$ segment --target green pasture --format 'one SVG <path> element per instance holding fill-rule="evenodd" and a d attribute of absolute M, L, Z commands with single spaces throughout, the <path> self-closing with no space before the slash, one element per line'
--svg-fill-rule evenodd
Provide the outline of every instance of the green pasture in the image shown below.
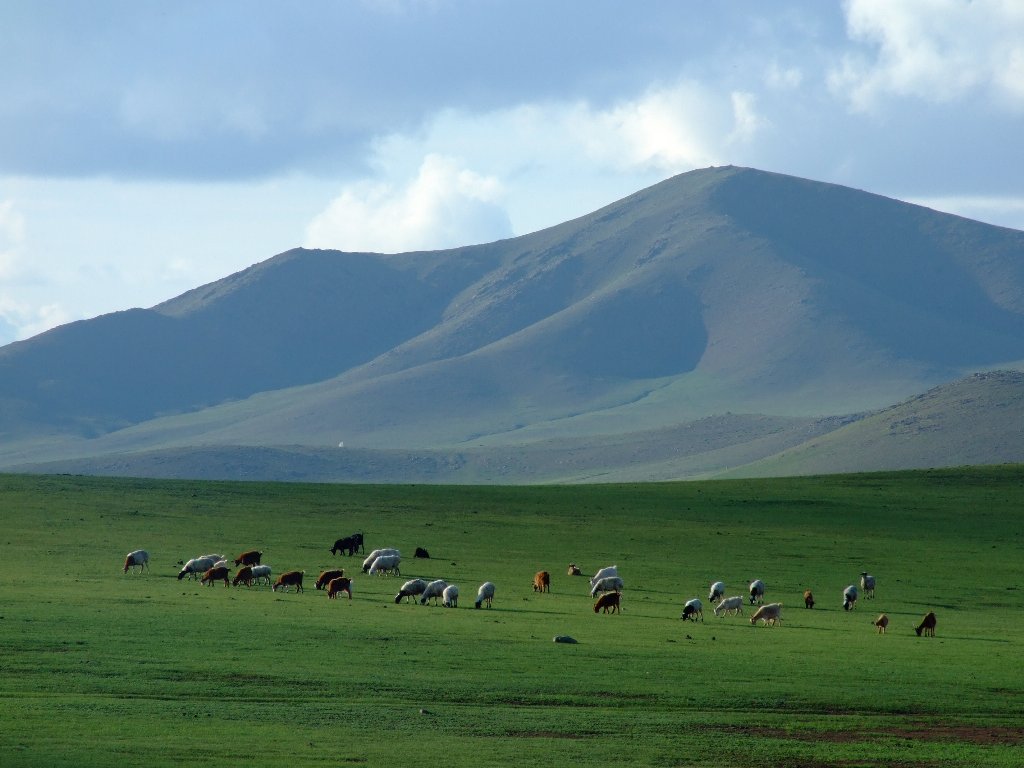
<path fill-rule="evenodd" d="M 0 476 L 0 766 L 140 765 L 379 766 L 1021 766 L 1024 757 L 1024 467 L 1005 467 L 793 479 L 567 487 L 365 486 L 127 480 L 78 476 Z M 177 581 L 178 562 L 206 552 L 237 553 L 259 547 L 275 572 L 306 570 L 304 594 Z M 768 601 L 785 603 L 782 626 L 753 628 L 745 617 L 716 618 L 706 603 L 704 624 L 680 621 L 681 604 L 721 578 L 731 594 L 742 594 L 753 577 L 766 581 Z M 401 579 L 358 574 L 361 558 L 331 557 L 332 541 L 361 529 L 369 548 L 397 546 L 404 555 Z M 626 583 L 622 615 L 595 615 L 586 578 L 566 576 L 571 561 L 587 574 L 616 563 Z M 400 582 L 416 576 L 445 579 L 462 589 L 458 609 L 393 603 Z M 339 565 L 355 572 L 354 600 L 330 600 L 312 586 L 320 569 Z M 840 593 L 865 569 L 877 576 L 877 596 L 844 613 Z M 123 555 L 139 547 L 151 551 L 151 572 L 122 575 Z M 476 588 L 487 579 L 498 585 L 493 610 L 473 610 Z M 937 638 L 918 638 L 912 628 L 929 609 L 938 615 Z M 542 568 L 552 573 L 552 593 L 534 594 L 531 575 Z M 892 618 L 887 636 L 877 635 L 871 621 L 883 610 Z M 818 605 L 806 611 L 801 600 L 804 588 L 813 589 Z M 554 644 L 555 635 L 572 635 L 578 644 Z M 416 546 L 428 549 L 430 560 L 412 558 Z"/>

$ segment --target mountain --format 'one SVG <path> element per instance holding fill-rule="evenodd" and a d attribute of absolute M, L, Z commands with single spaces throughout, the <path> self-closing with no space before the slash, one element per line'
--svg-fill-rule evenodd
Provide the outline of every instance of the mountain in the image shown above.
<path fill-rule="evenodd" d="M 845 187 L 729 166 L 684 173 L 574 221 L 518 238 L 454 250 L 390 255 L 295 249 L 152 308 L 131 310 L 65 326 L 0 349 L 0 467 L 95 456 L 217 448 L 301 446 L 305 452 L 345 446 L 362 450 L 434 451 L 503 450 L 565 439 L 592 445 L 732 412 L 805 420 L 876 410 L 978 370 L 1017 366 L 1024 358 L 1024 233 L 983 224 Z M 735 458 L 740 465 L 767 458 L 755 453 Z"/>

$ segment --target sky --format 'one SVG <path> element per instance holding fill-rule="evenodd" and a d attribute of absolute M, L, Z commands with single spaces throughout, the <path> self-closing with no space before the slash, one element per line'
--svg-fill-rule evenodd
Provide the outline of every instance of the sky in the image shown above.
<path fill-rule="evenodd" d="M 1016 229 L 1024 229 L 1024 6 L 1020 0 L 735 0 L 731 2 L 584 0 L 259 0 L 122 0 L 0 0 L 0 346 L 61 324 L 134 307 L 149 307 L 298 246 L 387 253 L 456 247 L 525 234 L 580 216 L 676 174 L 713 165 L 739 165 L 837 183 Z"/>

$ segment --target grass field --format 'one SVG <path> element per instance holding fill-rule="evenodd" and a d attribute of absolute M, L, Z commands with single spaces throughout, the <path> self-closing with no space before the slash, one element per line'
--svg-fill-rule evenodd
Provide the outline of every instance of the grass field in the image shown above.
<path fill-rule="evenodd" d="M 127 480 L 61 476 L 0 476 L 0 563 L 4 585 L 0 623 L 0 766 L 141 765 L 380 766 L 1021 766 L 1024 748 L 1024 467 L 1003 467 L 800 479 L 573 487 L 358 486 Z M 213 550 L 232 557 L 248 548 L 259 548 L 275 571 L 305 569 L 307 588 L 303 595 L 176 581 L 178 561 Z M 331 601 L 311 586 L 320 569 L 335 564 L 358 571 L 360 559 L 330 556 L 333 539 L 364 530 L 368 548 L 398 546 L 405 556 L 401 578 L 355 575 L 354 599 Z M 746 617 L 714 618 L 709 605 L 703 625 L 679 621 L 681 605 L 721 578 L 731 594 L 742 594 L 753 577 L 766 580 L 768 600 L 785 603 L 781 628 L 752 627 Z M 565 575 L 572 560 L 587 573 L 617 563 L 626 584 L 622 615 L 594 615 L 586 579 Z M 393 603 L 400 582 L 416 576 L 447 579 L 462 588 L 459 609 Z M 877 597 L 846 613 L 840 593 L 863 569 L 877 575 Z M 151 551 L 151 573 L 122 575 L 124 554 L 139 547 Z M 498 585 L 493 610 L 473 610 L 476 587 L 486 579 Z M 912 628 L 929 609 L 938 615 L 937 638 L 918 638 Z M 552 572 L 552 593 L 533 594 L 530 577 L 541 568 Z M 883 610 L 892 618 L 887 636 L 877 636 L 870 622 Z M 819 606 L 804 610 L 801 592 L 812 587 Z M 551 642 L 562 633 L 578 639 L 576 646 Z M 430 560 L 412 559 L 416 546 L 430 550 Z"/>

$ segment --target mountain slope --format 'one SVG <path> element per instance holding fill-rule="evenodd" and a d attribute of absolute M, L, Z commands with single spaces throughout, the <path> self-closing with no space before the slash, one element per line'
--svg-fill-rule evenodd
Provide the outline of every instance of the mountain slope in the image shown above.
<path fill-rule="evenodd" d="M 523 237 L 450 251 L 390 255 L 295 250 L 153 308 L 72 324 L 0 350 L 0 433 L 9 439 L 0 464 L 81 455 L 219 445 L 283 445 L 417 448 L 521 445 L 535 441 L 647 431 L 728 411 L 806 417 L 877 409 L 974 370 L 1024 359 L 1024 235 L 847 188 L 730 166 L 682 174 L 574 221 Z"/>

